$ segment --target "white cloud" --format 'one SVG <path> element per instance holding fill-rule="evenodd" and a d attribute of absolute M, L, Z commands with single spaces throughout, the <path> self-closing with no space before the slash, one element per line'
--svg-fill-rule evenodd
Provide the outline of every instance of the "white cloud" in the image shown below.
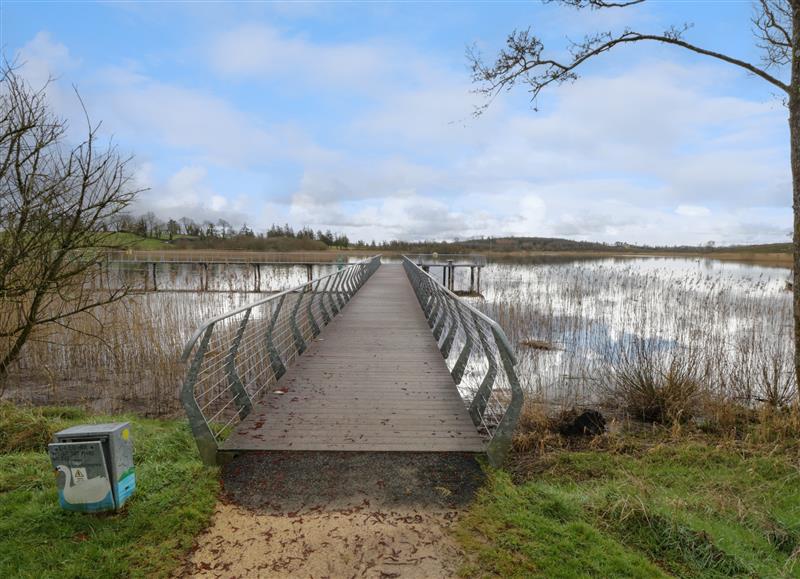
<path fill-rule="evenodd" d="M 138 166 L 135 178 L 137 186 L 149 189 L 138 197 L 134 208 L 135 212 L 152 211 L 162 219 L 188 217 L 201 221 L 207 219 L 214 221 L 220 218 L 236 223 L 242 223 L 248 220 L 245 207 L 249 204 L 245 196 L 237 198 L 220 195 L 208 182 L 208 171 L 206 167 L 195 165 L 185 166 L 170 175 L 164 181 L 156 179 L 153 175 L 153 168 L 149 162 Z"/>
<path fill-rule="evenodd" d="M 679 205 L 676 210 L 675 213 L 681 216 L 695 218 L 693 217 L 707 217 L 711 215 L 711 211 L 706 207 L 695 205 Z"/>
<path fill-rule="evenodd" d="M 275 76 L 289 77 L 304 84 L 334 86 L 350 89 L 369 86 L 388 72 L 385 68 L 387 64 L 383 48 L 369 42 L 323 44 L 314 42 L 302 35 L 291 35 L 282 33 L 274 28 L 261 24 L 246 24 L 224 32 L 217 37 L 213 43 L 210 56 L 213 68 L 222 74 L 235 77 L 264 79 Z"/>
<path fill-rule="evenodd" d="M 464 70 L 375 38 L 328 44 L 254 23 L 224 32 L 212 43 L 211 66 L 226 79 L 260 80 L 264 106 L 158 78 L 133 64 L 91 72 L 90 110 L 128 145 L 149 159 L 139 167 L 139 179 L 154 187 L 144 202 L 160 211 L 193 216 L 225 214 L 261 227 L 275 221 L 343 230 L 354 238 L 447 238 L 505 234 L 658 243 L 781 239 L 789 224 L 790 187 L 784 110 L 772 103 L 719 95 L 720 68 L 653 61 L 620 72 L 592 75 L 549 92 L 548 106 L 536 113 L 519 107 L 519 95 L 499 98 L 484 116 L 474 121 L 469 115 L 476 101 Z M 40 33 L 26 47 L 34 76 L 43 70 L 76 72 L 80 64 L 63 45 Z M 274 91 L 302 94 L 312 112 L 282 119 L 283 110 L 272 110 Z M 331 91 L 359 98 L 359 107 L 343 106 L 341 115 Z M 234 185 L 216 188 L 222 170 L 244 176 Z M 244 211 L 242 198 L 255 201 Z"/>
<path fill-rule="evenodd" d="M 17 63 L 22 66 L 21 70 L 27 81 L 34 87 L 44 86 L 50 79 L 75 68 L 80 63 L 70 53 L 67 47 L 63 44 L 53 40 L 52 36 L 46 31 L 40 31 L 16 53 Z"/>

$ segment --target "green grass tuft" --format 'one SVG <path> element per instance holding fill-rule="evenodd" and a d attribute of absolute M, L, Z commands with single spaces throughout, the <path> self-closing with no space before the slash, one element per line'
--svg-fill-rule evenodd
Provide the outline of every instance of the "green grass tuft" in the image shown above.
<path fill-rule="evenodd" d="M 557 450 L 539 459 L 516 486 L 504 472 L 492 472 L 490 482 L 461 523 L 458 534 L 470 562 L 461 570 L 464 576 L 487 577 L 657 576 L 664 574 L 685 577 L 728 577 L 733 576 L 800 577 L 800 470 L 795 452 L 720 444 L 711 440 L 689 440 L 637 447 L 636 443 L 626 443 L 627 453 L 592 450 L 579 451 Z"/>

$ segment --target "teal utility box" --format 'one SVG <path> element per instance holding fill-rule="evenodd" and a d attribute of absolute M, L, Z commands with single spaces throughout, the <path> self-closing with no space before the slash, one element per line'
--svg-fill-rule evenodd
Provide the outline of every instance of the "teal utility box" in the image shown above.
<path fill-rule="evenodd" d="M 133 462 L 133 443 L 129 422 L 75 426 L 56 433 L 54 442 L 47 447 L 57 477 L 60 503 L 65 510 L 85 512 L 95 512 L 119 509 L 135 490 L 135 474 Z"/>

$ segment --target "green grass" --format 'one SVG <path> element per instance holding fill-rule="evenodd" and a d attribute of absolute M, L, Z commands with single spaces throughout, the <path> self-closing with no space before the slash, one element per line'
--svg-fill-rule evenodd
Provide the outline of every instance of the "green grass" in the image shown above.
<path fill-rule="evenodd" d="M 516 485 L 506 472 L 493 472 L 485 488 L 457 531 L 469 561 L 462 570 L 463 576 L 546 577 L 610 576 L 651 577 L 670 575 L 685 577 L 800 577 L 800 473 L 796 454 L 718 447 L 710 441 L 683 441 L 625 454 L 602 451 L 557 451 L 536 461 L 535 472 Z"/>
<path fill-rule="evenodd" d="M 104 244 L 112 246 L 116 246 L 138 250 L 155 250 L 171 248 L 171 245 L 165 242 L 166 238 L 164 240 L 152 238 L 145 238 L 133 233 L 125 232 L 116 232 L 108 235 L 104 240 Z"/>
<path fill-rule="evenodd" d="M 66 512 L 59 508 L 55 478 L 41 439 L 24 451 L 0 453 L 0 577 L 138 577 L 167 576 L 175 569 L 192 545 L 193 539 L 209 522 L 219 488 L 216 469 L 205 468 L 198 459 L 196 447 L 184 421 L 146 420 L 135 416 L 89 417 L 72 408 L 17 411 L 32 433 L 39 431 L 44 421 L 49 431 L 80 423 L 119 421 L 131 421 L 134 444 L 137 491 L 120 513 L 94 515 Z M 7 403 L 0 406 L 0 432 L 8 431 L 17 421 Z"/>

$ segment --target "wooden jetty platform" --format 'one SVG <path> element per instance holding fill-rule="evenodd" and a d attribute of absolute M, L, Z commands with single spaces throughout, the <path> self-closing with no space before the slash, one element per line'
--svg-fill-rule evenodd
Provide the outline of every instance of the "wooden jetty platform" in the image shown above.
<path fill-rule="evenodd" d="M 465 453 L 485 453 L 492 464 L 500 465 L 508 451 L 524 398 L 514 367 L 516 362 L 512 347 L 499 324 L 469 304 L 406 256 L 400 264 L 382 264 L 379 255 L 344 266 L 299 286 L 241 306 L 203 322 L 188 341 L 181 358 L 188 366 L 180 396 L 202 459 L 206 464 L 218 464 L 237 454 L 254 451 Z"/>
<path fill-rule="evenodd" d="M 218 448 L 223 452 L 262 450 L 335 451 L 484 452 L 485 443 L 472 421 L 402 266 L 383 264 L 370 278 L 335 319 L 324 328 L 292 366 L 270 389 Z"/>

